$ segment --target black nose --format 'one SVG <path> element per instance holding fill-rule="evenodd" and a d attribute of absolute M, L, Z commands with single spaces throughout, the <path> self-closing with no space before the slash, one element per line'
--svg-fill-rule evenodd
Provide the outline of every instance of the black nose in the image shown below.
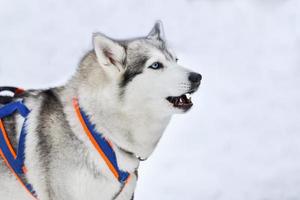
<path fill-rule="evenodd" d="M 200 82 L 202 79 L 202 78 L 201 74 L 196 73 L 192 72 L 191 72 L 189 76 L 189 80 L 190 80 L 192 84 L 200 84 Z"/>

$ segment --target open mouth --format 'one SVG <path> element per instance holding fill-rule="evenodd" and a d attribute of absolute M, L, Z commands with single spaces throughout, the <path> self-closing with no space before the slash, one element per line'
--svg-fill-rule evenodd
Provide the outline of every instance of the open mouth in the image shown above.
<path fill-rule="evenodd" d="M 171 96 L 166 98 L 175 108 L 186 110 L 190 109 L 193 105 L 192 101 L 191 100 L 191 93 L 187 93 L 185 94 L 184 94 L 180 96 L 175 97 Z"/>

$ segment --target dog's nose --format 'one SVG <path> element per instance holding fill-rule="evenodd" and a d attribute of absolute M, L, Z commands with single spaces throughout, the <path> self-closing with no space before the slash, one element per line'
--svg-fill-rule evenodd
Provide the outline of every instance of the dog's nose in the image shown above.
<path fill-rule="evenodd" d="M 202 75 L 197 73 L 191 72 L 188 78 L 190 79 L 188 80 L 192 82 L 191 83 L 196 85 L 200 84 L 200 83 L 202 79 Z"/>

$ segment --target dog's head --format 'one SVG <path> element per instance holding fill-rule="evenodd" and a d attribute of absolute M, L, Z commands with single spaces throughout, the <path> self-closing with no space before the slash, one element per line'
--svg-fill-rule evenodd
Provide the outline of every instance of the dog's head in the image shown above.
<path fill-rule="evenodd" d="M 192 107 L 191 94 L 198 90 L 202 76 L 185 68 L 178 64 L 178 59 L 167 47 L 163 29 L 161 22 L 157 22 L 152 30 L 147 36 L 124 41 L 110 39 L 102 34 L 95 34 L 93 38 L 94 48 L 98 63 L 105 73 L 107 78 L 117 86 L 118 94 L 115 98 L 119 98 L 118 102 L 121 102 L 123 109 L 147 110 L 149 112 L 158 112 L 162 115 L 171 115 L 175 113 L 183 113 L 187 111 Z"/>

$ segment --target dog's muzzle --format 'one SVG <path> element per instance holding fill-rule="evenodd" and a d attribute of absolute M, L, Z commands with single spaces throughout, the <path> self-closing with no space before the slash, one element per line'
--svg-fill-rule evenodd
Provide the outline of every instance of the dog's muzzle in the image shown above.
<path fill-rule="evenodd" d="M 201 74 L 191 72 L 188 78 L 191 84 L 190 85 L 190 90 L 187 92 L 179 96 L 170 96 L 166 98 L 173 106 L 174 108 L 181 109 L 185 111 L 189 110 L 193 105 L 193 103 L 191 99 L 191 94 L 197 91 L 200 85 L 202 78 Z"/>

